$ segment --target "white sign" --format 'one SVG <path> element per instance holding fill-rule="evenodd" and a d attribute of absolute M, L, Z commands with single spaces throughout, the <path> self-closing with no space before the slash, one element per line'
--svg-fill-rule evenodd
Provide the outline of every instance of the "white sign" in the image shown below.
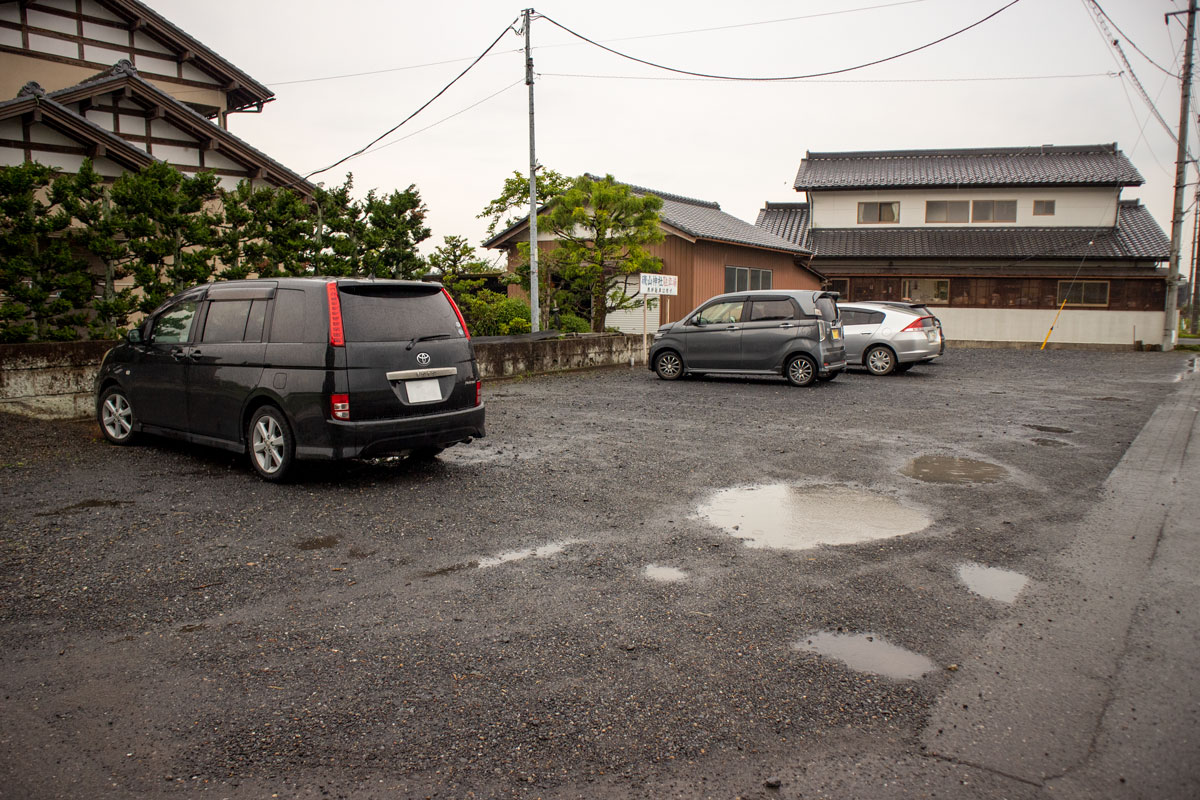
<path fill-rule="evenodd" d="M 652 295 L 678 295 L 678 276 L 649 273 L 640 273 L 640 289 L 643 294 Z"/>

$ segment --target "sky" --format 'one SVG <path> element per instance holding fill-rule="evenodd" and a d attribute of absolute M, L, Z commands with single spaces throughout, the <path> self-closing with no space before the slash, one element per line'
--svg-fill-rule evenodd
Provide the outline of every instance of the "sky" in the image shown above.
<path fill-rule="evenodd" d="M 636 63 L 582 41 L 553 23 L 643 61 L 710 75 L 761 77 L 808 75 L 877 61 L 941 39 L 1002 9 L 1012 0 L 810 0 L 719 2 L 658 0 L 542 1 L 532 27 L 537 162 L 566 175 L 609 174 L 627 183 L 719 203 L 724 211 L 752 223 L 766 201 L 803 201 L 791 186 L 805 152 L 1117 143 L 1145 178 L 1145 185 L 1124 189 L 1123 199 L 1140 198 L 1169 235 L 1174 192 L 1176 143 L 1137 91 L 1136 78 L 1173 133 L 1179 118 L 1179 82 L 1186 28 L 1183 0 L 1101 0 L 1130 66 L 1110 48 L 1085 0 L 1021 0 L 971 30 L 904 57 L 843 74 L 798 81 L 727 81 L 696 78 Z M 391 129 L 436 95 L 501 35 L 498 45 L 431 105 L 366 153 L 311 179 L 333 187 L 353 173 L 355 196 L 416 186 L 428 208 L 426 253 L 451 234 L 482 242 L 487 222 L 476 217 L 514 171 L 529 170 L 529 114 L 522 39 L 515 31 L 523 7 L 498 0 L 457 0 L 435 3 L 400 0 L 145 0 L 158 12 L 276 93 L 260 114 L 232 114 L 229 130 L 301 175 L 328 167 Z M 1194 103 L 1191 152 L 1200 152 Z M 1192 171 L 1184 207 L 1192 207 L 1196 185 Z"/>

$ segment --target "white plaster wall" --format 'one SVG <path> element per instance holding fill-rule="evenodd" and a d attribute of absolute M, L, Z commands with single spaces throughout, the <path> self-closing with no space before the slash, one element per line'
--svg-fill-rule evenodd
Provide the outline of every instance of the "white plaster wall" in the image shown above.
<path fill-rule="evenodd" d="M 815 192 L 810 194 L 813 227 L 877 229 L 923 227 L 966 229 L 997 227 L 1110 227 L 1115 224 L 1119 192 L 1114 188 L 1098 188 L 1042 189 L 962 189 L 883 191 Z M 964 201 L 983 200 L 1017 200 L 1017 218 L 1015 223 L 925 223 L 925 203 L 930 200 Z M 899 224 L 884 223 L 860 225 L 857 220 L 859 202 L 896 202 L 901 203 Z M 1035 200 L 1055 200 L 1056 207 L 1054 216 L 1033 216 L 1033 204 Z"/>
<path fill-rule="evenodd" d="M 85 20 L 83 24 L 84 37 L 119 45 L 128 46 L 129 34 L 127 29 L 117 28 L 107 25 L 99 24 Z"/>
<path fill-rule="evenodd" d="M 1131 345 L 1138 340 L 1149 346 L 1161 344 L 1164 324 L 1164 311 L 1063 310 L 1055 325 L 1055 309 L 998 309 L 938 307 L 932 311 L 942 322 L 945 335 L 949 341 L 1022 342 L 1042 343 L 1053 324 L 1054 328 L 1049 340 L 1050 344 L 1078 344 Z"/>

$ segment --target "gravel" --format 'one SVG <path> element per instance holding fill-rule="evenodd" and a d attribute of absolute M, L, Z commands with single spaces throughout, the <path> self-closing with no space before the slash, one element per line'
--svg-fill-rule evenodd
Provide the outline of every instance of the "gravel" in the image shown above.
<path fill-rule="evenodd" d="M 663 383 L 644 369 L 611 369 L 488 383 L 488 438 L 447 451 L 431 466 L 397 461 L 308 465 L 295 482 L 277 487 L 254 478 L 243 457 L 157 439 L 124 449 L 105 444 L 93 422 L 40 422 L 0 414 L 0 689 L 0 797 L 213 797 L 775 797 L 794 764 L 848 757 L 920 759 L 919 731 L 947 676 L 1008 607 L 964 590 L 955 568 L 971 561 L 1051 581 L 1050 557 L 1066 543 L 1060 529 L 1094 501 L 1105 477 L 1190 360 L 1189 354 L 950 350 L 940 362 L 881 380 L 859 370 L 802 390 L 778 380 L 710 378 Z M 696 509 L 718 489 L 771 484 L 852 488 L 924 510 L 934 523 L 908 536 L 813 550 L 755 549 L 696 516 Z M 917 680 L 889 680 L 791 647 L 818 630 L 871 634 L 930 658 L 939 668 Z M 995 482 L 931 483 L 901 474 L 914 457 L 970 458 L 1006 469 Z M 675 568 L 685 580 L 655 581 L 643 574 L 647 565 Z"/>

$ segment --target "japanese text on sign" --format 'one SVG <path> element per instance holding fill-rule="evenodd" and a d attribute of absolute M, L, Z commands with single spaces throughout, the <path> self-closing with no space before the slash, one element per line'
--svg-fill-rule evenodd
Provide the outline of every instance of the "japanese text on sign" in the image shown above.
<path fill-rule="evenodd" d="M 678 295 L 678 276 L 660 274 L 640 273 L 640 289 L 642 293 L 650 295 Z"/>

